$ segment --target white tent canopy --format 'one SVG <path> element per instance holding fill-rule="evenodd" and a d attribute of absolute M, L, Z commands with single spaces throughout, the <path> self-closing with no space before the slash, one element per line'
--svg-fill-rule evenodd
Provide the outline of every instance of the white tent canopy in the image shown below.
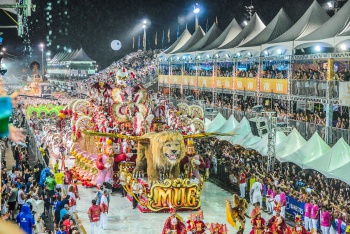
<path fill-rule="evenodd" d="M 329 178 L 333 178 L 341 180 L 347 183 L 348 184 L 350 184 L 349 167 L 350 169 L 350 146 L 346 144 L 346 143 L 342 138 L 337 142 L 337 146 L 339 141 L 339 143 L 338 150 L 335 150 L 330 163 L 327 173 Z"/>
<path fill-rule="evenodd" d="M 261 155 L 266 156 L 268 152 L 268 134 L 264 134 L 260 141 L 248 148 L 254 149 L 260 153 Z M 286 140 L 287 137 L 286 136 L 283 132 L 278 131 L 276 134 L 276 145 L 278 145 L 285 140 Z"/>
<path fill-rule="evenodd" d="M 348 1 L 333 17 L 326 22 L 320 27 L 311 33 L 295 41 L 295 46 L 297 47 L 304 48 L 312 46 L 322 42 L 334 47 L 336 46 L 334 38 L 336 36 L 349 26 L 350 22 L 350 1 Z"/>
<path fill-rule="evenodd" d="M 214 23 L 208 32 L 194 45 L 190 48 L 185 51 L 188 52 L 194 52 L 200 50 L 205 47 L 209 45 L 213 42 L 221 35 L 222 31 L 217 25 L 218 24 Z"/>
<path fill-rule="evenodd" d="M 208 126 L 206 126 L 206 132 L 217 132 L 222 126 L 223 125 L 225 124 L 226 120 L 222 115 L 220 112 L 209 125 L 208 123 Z"/>
<path fill-rule="evenodd" d="M 333 173 L 338 173 L 337 169 L 347 163 L 346 162 L 350 163 L 350 147 L 345 141 L 342 137 L 329 151 L 322 155 L 318 157 L 308 161 L 304 166 L 304 168 L 317 170 L 319 172 L 323 174 L 327 177 L 331 177 L 332 176 L 328 173 L 333 169 Z M 344 175 L 343 173 L 343 177 L 349 177 Z"/>
<path fill-rule="evenodd" d="M 281 158 L 277 158 L 282 162 L 291 162 L 303 168 L 305 164 L 320 156 L 328 151 L 329 151 L 330 147 L 323 140 L 318 134 L 316 131 L 314 134 L 307 143 L 303 145 L 300 149 Z"/>
<path fill-rule="evenodd" d="M 256 144 L 260 141 L 262 140 L 262 138 L 257 136 L 254 136 L 251 131 L 242 141 L 241 144 L 241 146 L 247 149 L 252 149 L 251 145 L 252 146 Z"/>
<path fill-rule="evenodd" d="M 209 120 L 211 119 L 205 118 L 204 122 L 205 124 L 205 128 L 207 128 L 207 126 L 213 121 Z"/>
<path fill-rule="evenodd" d="M 233 115 L 231 115 L 229 119 L 222 125 L 220 129 L 219 129 L 216 131 L 220 133 L 224 133 L 235 132 L 233 131 L 239 124 L 239 122 L 235 119 Z M 226 136 L 218 136 L 217 138 L 220 140 L 224 140 Z"/>
<path fill-rule="evenodd" d="M 233 131 L 236 135 L 226 137 L 229 139 L 225 139 L 233 145 L 240 145 L 241 143 L 248 134 L 251 133 L 251 130 L 249 122 L 246 118 L 247 117 L 243 117 L 243 118 L 239 124 Z"/>
<path fill-rule="evenodd" d="M 192 35 L 191 34 L 188 30 L 187 27 L 180 36 L 168 49 L 164 51 L 165 54 L 172 53 L 170 52 L 175 51 L 179 49 L 190 39 Z"/>
<path fill-rule="evenodd" d="M 202 49 L 203 51 L 208 50 L 216 49 L 217 48 L 225 42 L 223 41 L 227 41 L 228 42 L 234 39 L 242 30 L 238 23 L 237 23 L 236 19 L 233 19 L 226 29 L 224 30 L 218 38 L 209 45 Z"/>
<path fill-rule="evenodd" d="M 290 134 L 288 135 L 286 139 L 276 146 L 275 152 L 276 154 L 276 158 L 281 161 L 280 159 L 296 151 L 303 146 L 306 142 L 306 140 L 300 135 L 298 131 L 294 128 Z"/>
<path fill-rule="evenodd" d="M 294 48 L 293 44 L 296 39 L 303 37 L 309 34 L 321 26 L 330 18 L 329 16 L 316 0 L 313 3 L 299 20 L 287 31 L 280 36 L 268 43 L 262 45 L 262 50 L 268 48 L 270 56 L 274 53 L 271 51 L 280 45 L 285 50 L 287 55 L 291 54 Z"/>
<path fill-rule="evenodd" d="M 187 41 L 183 46 L 178 49 L 174 49 L 171 53 L 179 53 L 184 52 L 188 49 L 195 45 L 195 44 L 202 39 L 205 34 L 200 25 L 195 32 L 193 34 Z"/>
<path fill-rule="evenodd" d="M 255 13 L 251 20 L 250 20 L 248 24 L 235 38 L 230 41 L 225 40 L 222 44 L 218 49 L 218 50 L 223 49 L 228 49 L 233 48 L 237 46 L 241 43 L 244 43 L 249 41 L 252 39 L 262 31 L 265 27 L 264 23 L 261 20 L 257 14 Z"/>

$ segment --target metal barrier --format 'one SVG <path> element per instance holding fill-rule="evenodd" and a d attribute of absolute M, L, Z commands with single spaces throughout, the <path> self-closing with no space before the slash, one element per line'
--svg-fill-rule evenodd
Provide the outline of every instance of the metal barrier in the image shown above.
<path fill-rule="evenodd" d="M 330 98 L 338 98 L 339 96 L 339 81 L 335 81 L 315 80 L 297 80 L 293 79 L 291 83 L 291 95 L 302 96 L 318 97 L 322 97 L 326 98 L 326 94 L 328 88 L 329 90 Z"/>

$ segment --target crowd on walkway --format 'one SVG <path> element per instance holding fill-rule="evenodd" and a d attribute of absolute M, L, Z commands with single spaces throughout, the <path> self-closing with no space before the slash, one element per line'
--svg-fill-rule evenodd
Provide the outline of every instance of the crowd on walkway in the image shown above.
<path fill-rule="evenodd" d="M 266 157 L 264 157 L 254 150 L 248 150 L 238 146 L 233 146 L 228 143 L 221 142 L 217 139 L 214 138 L 202 140 L 197 143 L 196 147 L 201 156 L 210 158 L 211 162 L 211 176 L 221 179 L 227 178 L 231 185 L 240 188 L 240 196 L 248 199 L 254 203 L 259 202 L 260 208 L 265 207 L 265 212 L 274 213 L 275 204 L 281 204 L 281 216 L 286 217 L 285 211 L 287 203 L 286 196 L 294 197 L 297 200 L 305 203 L 304 216 L 305 227 L 309 230 L 312 228 L 321 229 L 323 233 L 329 233 L 329 229 L 333 228 L 336 233 L 342 233 L 338 227 L 343 223 L 350 224 L 350 186 L 340 180 L 334 179 L 328 179 L 319 172 L 312 170 L 304 170 L 292 163 L 283 163 L 276 162 L 274 168 L 274 172 L 269 174 L 266 170 L 267 166 Z M 254 190 L 253 186 L 256 181 L 261 182 L 262 190 L 261 194 L 254 199 Z M 263 204 L 263 198 L 265 198 L 265 204 Z M 315 226 L 318 222 L 319 226 Z"/>

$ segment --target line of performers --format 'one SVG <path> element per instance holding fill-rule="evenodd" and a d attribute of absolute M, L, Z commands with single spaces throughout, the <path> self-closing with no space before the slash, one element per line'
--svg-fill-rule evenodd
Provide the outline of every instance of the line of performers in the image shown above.
<path fill-rule="evenodd" d="M 209 224 L 205 224 L 203 221 L 203 212 L 199 211 L 197 215 L 192 213 L 187 222 L 183 222 L 182 218 L 177 214 L 175 209 L 171 207 L 170 210 L 170 215 L 165 222 L 163 229 L 162 234 L 201 234 L 206 233 L 207 229 L 212 234 L 226 234 L 228 233 L 227 229 L 226 224 L 213 223 Z"/>
<path fill-rule="evenodd" d="M 255 205 L 255 207 L 252 212 L 251 218 L 252 230 L 249 234 L 313 234 L 309 232 L 308 232 L 303 225 L 303 221 L 300 215 L 295 216 L 295 224 L 297 224 L 293 227 L 288 227 L 286 224 L 285 220 L 281 215 L 281 208 L 278 203 L 274 209 L 275 215 L 273 216 L 266 222 L 264 218 L 261 217 L 261 213 L 259 205 Z"/>
<path fill-rule="evenodd" d="M 308 232 L 303 225 L 302 217 L 298 214 L 295 218 L 295 227 L 287 227 L 285 220 L 281 215 L 281 207 L 277 204 L 274 209 L 275 215 L 271 217 L 268 221 L 261 217 L 261 213 L 260 208 L 258 204 L 254 204 L 255 206 L 251 214 L 251 219 L 252 229 L 250 234 L 313 234 L 313 232 Z M 162 234 L 198 234 L 207 233 L 207 231 L 212 234 L 227 234 L 228 230 L 225 224 L 211 223 L 210 225 L 203 222 L 203 214 L 201 210 L 198 214 L 191 214 L 188 221 L 186 223 L 182 221 L 182 219 L 176 212 L 175 208 L 170 208 L 170 217 L 166 221 L 163 228 Z M 242 231 L 243 234 L 244 227 Z"/>

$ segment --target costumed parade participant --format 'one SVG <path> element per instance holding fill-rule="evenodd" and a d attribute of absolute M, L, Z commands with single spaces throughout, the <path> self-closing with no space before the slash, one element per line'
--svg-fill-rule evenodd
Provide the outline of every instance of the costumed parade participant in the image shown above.
<path fill-rule="evenodd" d="M 194 233 L 198 234 L 205 233 L 205 231 L 207 228 L 206 224 L 202 221 L 203 219 L 203 211 L 201 211 L 197 214 L 191 214 L 190 218 L 191 219 L 186 222 L 187 224 L 187 233 L 190 234 Z"/>
<path fill-rule="evenodd" d="M 256 215 L 252 216 L 251 225 L 252 223 L 252 232 L 251 230 L 250 234 L 262 234 L 264 230 L 265 224 L 265 220 L 261 217 L 261 213 L 260 211 L 256 213 L 254 214 Z"/>
<path fill-rule="evenodd" d="M 246 213 L 248 206 L 246 199 L 242 198 L 240 198 L 237 194 L 233 194 L 233 206 L 231 206 L 231 202 L 226 197 L 226 213 L 227 221 L 234 227 L 238 229 L 238 234 L 243 234 L 245 225 L 245 217 L 250 218 Z"/>
<path fill-rule="evenodd" d="M 169 210 L 170 215 L 171 216 L 166 219 L 162 232 L 162 234 L 186 234 L 186 227 L 182 220 L 177 215 L 176 210 L 172 207 L 170 205 L 170 212 Z"/>
<path fill-rule="evenodd" d="M 195 181 L 198 183 L 201 183 L 201 177 L 199 172 L 199 168 L 204 169 L 206 165 L 202 157 L 196 154 L 196 150 L 195 149 L 193 140 L 188 140 L 187 146 L 187 150 L 185 156 L 181 161 L 179 164 L 184 165 L 184 169 L 185 173 L 190 180 Z"/>
<path fill-rule="evenodd" d="M 285 234 L 286 229 L 287 231 L 287 226 L 285 221 L 283 217 L 281 215 L 281 208 L 279 204 L 278 203 L 274 209 L 274 210 L 276 214 L 269 220 L 267 225 L 272 233 L 277 234 Z"/>
<path fill-rule="evenodd" d="M 227 234 L 228 232 L 228 230 L 226 224 L 212 223 L 211 223 L 209 231 L 210 231 L 210 234 Z"/>
<path fill-rule="evenodd" d="M 295 220 L 296 226 L 295 226 L 292 228 L 291 229 L 288 233 L 293 234 L 309 234 L 309 233 L 303 225 L 303 221 L 300 215 L 297 215 L 295 218 Z"/>

